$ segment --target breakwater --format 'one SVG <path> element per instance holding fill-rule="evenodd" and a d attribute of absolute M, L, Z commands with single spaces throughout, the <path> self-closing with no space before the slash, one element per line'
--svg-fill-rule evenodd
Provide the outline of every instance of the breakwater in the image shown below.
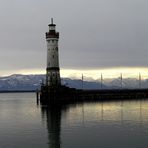
<path fill-rule="evenodd" d="M 107 100 L 132 99 L 144 99 L 148 98 L 148 89 L 112 89 L 92 90 L 86 90 L 71 88 L 64 86 L 57 87 L 55 88 L 44 86 L 41 87 L 40 95 L 38 93 L 38 97 L 39 95 L 40 97 L 40 101 L 47 104 L 47 103 L 54 102 L 58 102 L 62 103 L 67 102 L 71 102 L 88 101 Z"/>

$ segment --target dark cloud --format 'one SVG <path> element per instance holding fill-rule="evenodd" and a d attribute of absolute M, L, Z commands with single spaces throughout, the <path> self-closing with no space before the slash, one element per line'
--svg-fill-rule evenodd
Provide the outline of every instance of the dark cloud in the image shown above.
<path fill-rule="evenodd" d="M 93 1 L 87 0 L 64 0 L 60 1 L 54 0 L 46 0 L 42 1 L 38 0 L 1 0 L 0 3 L 0 45 L 1 59 L 0 66 L 2 71 L 8 68 L 14 70 L 14 69 L 41 68 L 45 67 L 46 59 L 46 51 L 45 32 L 48 31 L 48 24 L 52 16 L 57 25 L 57 29 L 60 33 L 60 40 L 59 44 L 60 52 L 60 65 L 64 68 L 79 68 L 91 69 L 95 68 L 122 67 L 120 66 L 127 67 L 148 67 L 148 62 L 147 58 L 148 52 L 148 16 L 147 18 L 148 9 L 147 11 L 148 1 L 144 0 L 91 0 Z"/>

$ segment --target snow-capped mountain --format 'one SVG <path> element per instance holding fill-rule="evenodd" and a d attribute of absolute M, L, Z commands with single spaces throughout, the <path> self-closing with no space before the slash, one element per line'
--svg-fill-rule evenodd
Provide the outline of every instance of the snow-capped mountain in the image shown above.
<path fill-rule="evenodd" d="M 40 89 L 41 83 L 45 83 L 45 75 L 25 75 L 15 74 L 10 76 L 4 77 L 0 77 L 0 91 L 33 91 L 39 89 Z M 72 88 L 82 89 L 101 89 L 101 84 L 98 80 L 88 81 L 84 81 L 82 84 L 82 80 L 77 79 L 63 78 L 62 79 L 62 84 L 68 86 Z M 136 79 L 131 78 L 127 78 L 122 80 L 122 88 L 130 88 L 130 89 L 142 87 L 140 88 L 148 88 L 148 79 L 140 81 L 140 82 Z M 117 89 L 121 88 L 121 80 L 119 79 L 110 79 L 106 80 L 103 80 L 102 88 L 105 89 Z"/>
<path fill-rule="evenodd" d="M 0 91 L 29 91 L 34 90 L 32 91 L 39 89 L 41 85 L 41 83 L 45 83 L 45 75 L 25 75 L 15 74 L 10 76 L 4 77 L 0 77 Z M 72 88 L 73 88 L 81 89 L 83 87 L 85 89 L 100 89 L 100 85 L 101 86 L 99 82 L 89 82 L 85 81 L 84 80 L 83 85 L 81 80 L 74 80 L 67 78 L 62 78 L 62 84 L 63 84 Z M 104 88 L 107 86 L 103 85 Z"/>
<path fill-rule="evenodd" d="M 83 81 L 79 79 L 75 80 L 77 79 L 74 80 L 69 78 L 63 78 L 62 80 L 62 84 L 72 88 L 83 89 L 81 88 L 86 89 L 101 89 L 101 83 L 96 81 L 97 82 L 93 81 L 94 82 L 90 81 L 86 81 L 82 82 Z M 102 88 L 108 88 L 106 86 L 102 84 Z"/>
<path fill-rule="evenodd" d="M 10 91 L 19 90 L 17 91 L 26 90 L 24 91 L 28 90 L 31 91 L 29 90 L 34 90 L 38 89 L 40 85 L 45 78 L 45 76 L 43 75 L 23 75 L 15 74 L 10 76 L 4 77 L 0 77 L 0 89 L 1 91 L 6 90 Z"/>
<path fill-rule="evenodd" d="M 107 86 L 109 88 L 114 89 L 118 89 L 122 87 L 124 90 L 124 88 L 127 89 L 133 89 L 144 88 L 148 88 L 148 79 L 144 79 L 140 81 L 138 79 L 134 78 L 125 78 L 121 80 L 121 78 L 117 78 L 115 79 L 108 79 L 104 80 L 103 84 Z"/>

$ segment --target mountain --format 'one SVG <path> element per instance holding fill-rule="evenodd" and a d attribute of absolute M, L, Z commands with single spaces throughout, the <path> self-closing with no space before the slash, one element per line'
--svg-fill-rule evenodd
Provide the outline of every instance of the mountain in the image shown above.
<path fill-rule="evenodd" d="M 40 89 L 41 83 L 45 83 L 45 75 L 27 75 L 15 74 L 10 76 L 4 77 L 0 77 L 0 91 L 33 91 L 39 89 Z M 101 89 L 101 84 L 98 80 L 84 81 L 82 84 L 82 80 L 77 79 L 63 78 L 62 79 L 62 84 L 72 88 L 82 89 Z M 140 85 L 141 87 L 142 88 L 148 88 L 148 79 L 144 80 L 143 79 L 140 83 L 137 79 L 131 78 L 127 78 L 122 80 L 122 87 L 125 88 L 131 89 L 135 88 L 139 88 Z M 103 80 L 102 88 L 105 89 L 117 89 L 121 88 L 121 81 L 118 77 L 118 79 L 107 79 Z"/>
<path fill-rule="evenodd" d="M 148 88 L 148 79 L 143 80 L 139 81 L 138 79 L 134 78 L 126 78 L 122 79 L 122 80 L 121 82 L 121 78 L 115 78 L 117 79 L 113 79 L 109 80 L 111 79 L 104 81 L 104 83 L 105 85 L 109 87 L 107 88 L 117 89 L 121 88 L 122 85 L 122 88 L 133 89 L 137 88 L 137 89 L 141 87 L 142 88 Z"/>
<path fill-rule="evenodd" d="M 41 85 L 41 83 L 45 83 L 45 75 L 25 75 L 15 74 L 10 76 L 4 77 L 0 77 L 0 91 L 33 91 L 39 89 Z M 82 81 L 80 80 L 74 80 L 67 78 L 62 78 L 62 84 L 63 84 L 72 88 L 82 89 Z M 99 82 L 92 82 L 84 81 L 83 84 L 83 88 L 86 89 L 99 89 L 101 85 L 100 84 Z M 103 85 L 104 88 L 107 88 L 105 87 L 107 86 Z"/>
<path fill-rule="evenodd" d="M 23 75 L 15 74 L 10 76 L 4 77 L 0 77 L 0 91 L 17 91 L 15 90 L 20 91 L 27 91 L 34 90 L 38 89 L 40 85 L 45 78 L 45 76 L 43 75 Z"/>
<path fill-rule="evenodd" d="M 86 89 L 101 89 L 101 83 L 97 82 L 93 82 L 87 81 L 82 82 L 82 80 L 78 79 L 80 80 L 76 79 L 78 80 L 74 80 L 69 78 L 63 78 L 62 80 L 62 84 L 63 84 L 71 88 L 83 89 L 81 88 Z M 102 86 L 102 87 L 107 89 L 107 86 L 103 85 Z"/>

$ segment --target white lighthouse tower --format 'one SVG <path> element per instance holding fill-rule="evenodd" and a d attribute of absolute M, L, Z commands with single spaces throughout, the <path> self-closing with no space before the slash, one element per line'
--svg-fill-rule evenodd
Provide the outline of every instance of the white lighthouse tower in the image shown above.
<path fill-rule="evenodd" d="M 61 85 L 60 75 L 59 60 L 58 46 L 59 32 L 56 32 L 56 26 L 57 25 L 53 24 L 53 19 L 51 19 L 51 24 L 47 25 L 49 26 L 49 32 L 46 32 L 47 49 L 47 67 L 46 72 L 47 70 L 46 79 L 46 85 L 52 87 L 56 87 L 60 85 Z"/>

